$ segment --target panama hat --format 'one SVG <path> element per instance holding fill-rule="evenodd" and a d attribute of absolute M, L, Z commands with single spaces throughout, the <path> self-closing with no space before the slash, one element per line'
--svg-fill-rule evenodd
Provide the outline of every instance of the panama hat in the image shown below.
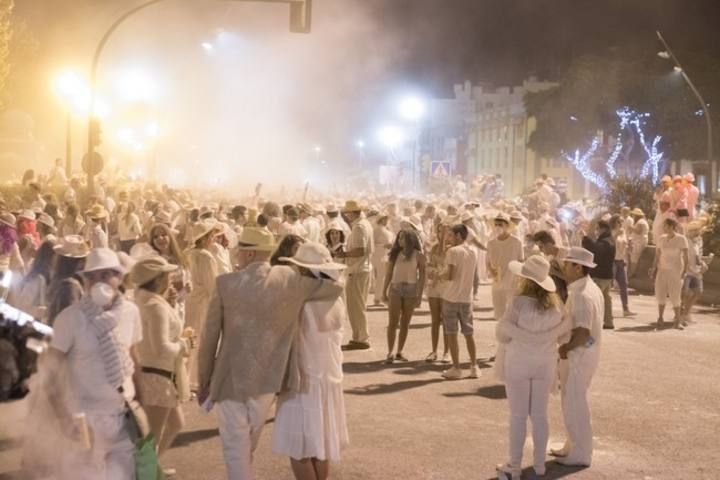
<path fill-rule="evenodd" d="M 510 223 L 510 218 L 505 214 L 501 212 L 494 217 L 494 221 L 500 221 L 504 222 L 508 224 Z"/>
<path fill-rule="evenodd" d="M 14 215 L 10 213 L 3 213 L 1 214 L 0 215 L 0 223 L 4 224 L 5 225 L 14 229 L 16 229 L 16 225 L 17 221 Z"/>
<path fill-rule="evenodd" d="M 342 209 L 342 213 L 355 212 L 359 212 L 363 209 L 362 208 L 358 202 L 353 200 L 348 200 L 345 204 Z"/>
<path fill-rule="evenodd" d="M 325 230 L 328 231 L 334 230 L 344 232 L 345 228 L 343 224 L 337 219 L 332 219 L 327 225 Z"/>
<path fill-rule="evenodd" d="M 88 256 L 90 250 L 85 240 L 80 235 L 68 235 L 61 238 L 58 244 L 54 246 L 55 253 L 61 256 L 72 258 L 84 258 Z"/>
<path fill-rule="evenodd" d="M 52 229 L 54 229 L 55 225 L 55 221 L 54 220 L 51 216 L 46 213 L 42 213 L 38 216 L 37 220 L 39 224 L 40 223 L 43 224 Z"/>
<path fill-rule="evenodd" d="M 157 255 L 138 260 L 132 268 L 130 272 L 130 281 L 134 284 L 138 286 L 144 285 L 165 273 L 176 271 L 178 268 L 176 265 L 170 264 L 164 257 Z"/>
<path fill-rule="evenodd" d="M 639 208 L 633 208 L 630 213 L 635 216 L 639 216 L 644 217 L 645 215 L 643 211 Z"/>
<path fill-rule="evenodd" d="M 94 204 L 90 209 L 86 211 L 87 216 L 94 219 L 96 218 L 100 219 L 102 218 L 106 218 L 108 215 L 107 211 L 104 206 L 98 204 Z"/>
<path fill-rule="evenodd" d="M 114 251 L 108 248 L 96 248 L 91 250 L 87 257 L 85 268 L 80 273 L 85 274 L 97 271 L 106 270 L 112 270 L 123 275 L 127 272 L 122 265 L 119 257 Z"/>
<path fill-rule="evenodd" d="M 572 263 L 588 267 L 589 268 L 594 268 L 598 265 L 594 261 L 594 254 L 588 250 L 581 247 L 572 247 L 566 256 L 563 260 L 566 262 Z"/>
<path fill-rule="evenodd" d="M 217 220 L 209 218 L 211 219 L 204 219 L 195 223 L 192 228 L 191 240 L 193 244 L 198 240 L 212 232 L 219 229 Z"/>
<path fill-rule="evenodd" d="M 280 257 L 279 260 L 292 263 L 296 265 L 310 269 L 316 269 L 322 271 L 326 270 L 331 271 L 338 271 L 347 268 L 347 265 L 339 263 L 333 262 L 332 257 L 328 249 L 320 243 L 312 242 L 307 242 L 300 245 L 294 257 Z"/>
<path fill-rule="evenodd" d="M 545 290 L 551 292 L 556 291 L 556 286 L 553 280 L 549 275 L 550 265 L 546 259 L 539 255 L 531 255 L 525 262 L 513 261 L 509 262 L 509 270 L 516 275 L 533 281 Z"/>
<path fill-rule="evenodd" d="M 238 250 L 267 251 L 273 251 L 276 247 L 273 234 L 268 230 L 264 228 L 246 227 L 243 230 L 238 241 Z"/>

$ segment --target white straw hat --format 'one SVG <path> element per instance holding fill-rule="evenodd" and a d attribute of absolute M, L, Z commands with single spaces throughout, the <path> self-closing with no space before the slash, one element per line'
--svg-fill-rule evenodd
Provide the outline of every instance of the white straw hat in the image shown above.
<path fill-rule="evenodd" d="M 594 254 L 588 250 L 581 247 L 572 247 L 569 251 L 567 255 L 563 260 L 566 262 L 572 263 L 588 267 L 589 268 L 594 268 L 598 265 L 594 261 Z"/>
<path fill-rule="evenodd" d="M 139 260 L 132 268 L 130 274 L 130 281 L 134 284 L 138 286 L 144 285 L 158 277 L 162 274 L 172 272 L 178 270 L 177 266 L 169 263 L 163 257 L 156 255 Z"/>
<path fill-rule="evenodd" d="M 539 255 L 531 255 L 525 262 L 513 261 L 509 262 L 509 270 L 516 275 L 533 281 L 545 290 L 551 292 L 556 292 L 556 286 L 553 280 L 549 275 L 550 265 L 546 259 Z"/>
<path fill-rule="evenodd" d="M 126 270 L 122 265 L 118 256 L 114 251 L 108 248 L 96 248 L 91 250 L 86 260 L 85 269 L 81 272 L 82 274 L 103 270 L 113 270 L 121 274 L 125 274 Z"/>
<path fill-rule="evenodd" d="M 265 228 L 245 227 L 237 241 L 237 250 L 266 251 L 273 251 L 276 246 L 273 234 Z"/>
<path fill-rule="evenodd" d="M 344 270 L 348 265 L 334 262 L 328 249 L 320 243 L 312 242 L 307 242 L 300 245 L 294 257 L 280 257 L 279 260 L 289 262 L 302 267 L 323 271 L 326 270 Z"/>
<path fill-rule="evenodd" d="M 58 244 L 54 248 L 55 253 L 62 256 L 72 258 L 83 258 L 87 257 L 90 251 L 86 241 L 80 235 L 68 235 L 61 238 Z"/>

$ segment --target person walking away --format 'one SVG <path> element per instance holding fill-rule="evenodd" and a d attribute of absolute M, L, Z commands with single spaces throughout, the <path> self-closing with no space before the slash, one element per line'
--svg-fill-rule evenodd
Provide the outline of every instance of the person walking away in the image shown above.
<path fill-rule="evenodd" d="M 592 461 L 593 440 L 590 409 L 587 395 L 599 362 L 604 311 L 604 301 L 602 292 L 589 275 L 590 271 L 596 267 L 592 252 L 580 247 L 572 247 L 563 262 L 563 272 L 568 284 L 568 300 L 566 304 L 566 312 L 571 322 L 571 338 L 568 342 L 560 346 L 558 352 L 561 359 L 559 365 L 563 419 L 567 433 L 567 440 L 560 450 L 551 450 L 551 454 L 557 457 L 555 461 L 561 464 L 568 465 L 590 466 Z"/>
<path fill-rule="evenodd" d="M 360 205 L 355 201 L 349 200 L 341 211 L 352 228 L 347 240 L 347 251 L 339 254 L 339 258 L 344 259 L 344 263 L 348 265 L 347 273 L 348 277 L 346 288 L 346 298 L 349 318 L 352 329 L 352 339 L 343 348 L 351 350 L 362 350 L 370 348 L 370 340 L 366 315 L 366 305 L 370 281 L 370 273 L 371 267 L 370 260 L 374 247 L 373 243 L 372 226 L 362 215 Z"/>
<path fill-rule="evenodd" d="M 56 469 L 60 479 L 103 480 L 135 480 L 134 446 L 127 420 L 129 402 L 134 402 L 135 390 L 133 382 L 134 360 L 131 351 L 143 338 L 138 310 L 134 303 L 124 300 L 119 290 L 125 272 L 116 253 L 106 247 L 90 251 L 83 273 L 87 295 L 81 300 L 62 311 L 55 321 L 53 338 L 48 353 L 47 367 L 57 369 L 64 365 L 69 385 L 67 398 L 61 394 L 65 388 L 57 383 L 58 375 L 48 375 L 51 402 L 65 434 L 72 439 L 80 439 L 74 418 L 82 414 L 92 435 L 88 451 L 79 449 L 73 441 L 67 444 L 62 464 Z"/>
<path fill-rule="evenodd" d="M 307 235 L 307 231 L 300 219 L 300 215 L 296 207 L 290 207 L 285 214 L 286 220 L 278 226 L 278 239 L 282 240 L 286 235 L 291 234 L 305 238 Z"/>
<path fill-rule="evenodd" d="M 84 236 L 91 248 L 108 248 L 108 229 L 107 225 L 108 217 L 108 213 L 104 206 L 95 203 L 86 213 L 88 221 L 84 228 Z"/>
<path fill-rule="evenodd" d="M 171 274 L 179 268 L 171 264 L 161 256 L 152 256 L 138 261 L 133 267 L 130 274 L 130 280 L 135 287 L 134 298 L 139 310 L 142 325 L 143 337 L 137 347 L 140 366 L 140 371 L 137 376 L 137 385 L 140 401 L 147 414 L 150 430 L 157 442 L 158 457 L 166 452 L 183 427 L 184 417 L 180 402 L 188 401 L 190 396 L 185 360 L 194 346 L 194 335 L 190 332 L 184 335 L 182 321 L 173 307 L 165 297 L 177 295 L 171 284 Z M 165 474 L 174 474 L 174 469 L 165 469 Z"/>
<path fill-rule="evenodd" d="M 313 207 L 306 203 L 302 203 L 297 206 L 299 214 L 300 221 L 306 232 L 306 239 L 312 242 L 319 243 L 321 239 L 322 226 L 319 220 L 313 216 Z"/>
<path fill-rule="evenodd" d="M 465 338 L 470 361 L 470 379 L 478 377 L 472 313 L 473 287 L 477 259 L 472 249 L 466 242 L 469 233 L 466 225 L 460 224 L 452 227 L 448 235 L 448 239 L 452 247 L 448 249 L 445 259 L 446 269 L 440 278 L 446 282 L 446 286 L 443 296 L 442 316 L 453 365 L 450 369 L 445 370 L 441 375 L 447 379 L 458 379 L 462 377 L 459 359 L 458 330 L 462 333 Z"/>
<path fill-rule="evenodd" d="M 676 232 L 678 225 L 677 221 L 671 218 L 667 218 L 663 225 L 665 233 L 658 239 L 654 264 L 649 273 L 655 281 L 655 292 L 658 308 L 657 330 L 663 328 L 665 307 L 668 296 L 674 310 L 674 318 L 673 327 L 682 331 L 681 319 L 681 293 L 683 282 L 688 270 L 689 262 L 689 245 L 686 237 Z"/>
<path fill-rule="evenodd" d="M 616 215 L 611 218 L 610 223 L 613 241 L 615 247 L 614 277 L 619 289 L 623 310 L 623 316 L 628 317 L 636 315 L 629 310 L 628 291 L 627 263 L 629 243 L 626 234 L 622 217 Z"/>
<path fill-rule="evenodd" d="M 635 274 L 637 266 L 642 254 L 649 242 L 649 225 L 642 210 L 638 208 L 634 208 L 631 212 L 634 220 L 634 224 L 632 228 L 632 233 L 630 237 L 630 246 L 631 250 L 630 261 L 629 276 L 633 277 Z"/>
<path fill-rule="evenodd" d="M 60 224 L 58 230 L 58 236 L 63 237 L 70 235 L 81 235 L 85 227 L 85 223 L 79 213 L 79 207 L 75 204 L 71 204 L 67 206 L 65 217 Z"/>
<path fill-rule="evenodd" d="M 541 255 L 532 255 L 524 264 L 516 261 L 510 263 L 509 270 L 520 279 L 517 293 L 512 299 L 504 316 L 496 325 L 496 338 L 504 345 L 505 353 L 503 361 L 496 364 L 496 369 L 503 369 L 502 378 L 505 382 L 510 412 L 509 445 L 509 462 L 497 466 L 498 477 L 510 475 L 512 479 L 520 479 L 522 457 L 526 436 L 527 417 L 531 417 L 535 473 L 540 476 L 545 475 L 545 461 L 549 432 L 549 425 L 547 412 L 550 393 L 555 383 L 558 357 L 557 348 L 561 338 L 568 337 L 570 322 L 563 314 L 563 304 L 555 292 L 555 283 L 549 275 L 550 263 Z"/>
<path fill-rule="evenodd" d="M 134 203 L 128 202 L 124 210 L 120 215 L 118 219 L 118 231 L 120 250 L 128 254 L 129 254 L 132 248 L 139 238 L 142 233 L 142 228 L 139 217 L 136 213 L 136 208 Z"/>
<path fill-rule="evenodd" d="M 398 234 L 389 255 L 388 265 L 383 288 L 383 301 L 388 303 L 388 315 L 389 319 L 387 331 L 388 352 L 385 363 L 391 364 L 394 360 L 407 361 L 403 353 L 413 312 L 421 305 L 425 282 L 426 259 L 422 252 L 422 246 L 418 234 L 412 230 L 401 230 Z M 393 355 L 398 324 L 401 326 L 398 340 L 397 353 Z"/>
<path fill-rule="evenodd" d="M 427 293 L 431 319 L 431 351 L 426 358 L 426 362 L 431 363 L 437 361 L 437 352 L 440 335 L 440 331 L 441 327 L 443 331 L 443 350 L 442 363 L 448 363 L 448 344 L 443 322 L 442 313 L 443 296 L 446 286 L 441 277 L 445 267 L 446 245 L 447 247 L 446 237 L 450 226 L 439 221 L 436 228 L 436 241 L 430 250 L 427 271 L 428 284 Z"/>
<path fill-rule="evenodd" d="M 492 278 L 492 300 L 495 319 L 503 318 L 508 302 L 513 294 L 514 282 L 514 277 L 507 267 L 511 261 L 524 261 L 524 250 L 521 240 L 510 234 L 510 222 L 508 217 L 501 213 L 494 218 L 495 238 L 489 241 L 487 247 L 487 268 Z"/>
<path fill-rule="evenodd" d="M 330 473 L 330 462 L 339 462 L 341 449 L 349 444 L 342 386 L 343 375 L 341 346 L 343 338 L 343 326 L 347 316 L 347 309 L 341 296 L 333 300 L 309 301 L 303 305 L 297 341 L 297 353 L 300 373 L 307 383 L 307 390 L 299 392 L 284 391 L 279 395 L 273 431 L 273 453 L 290 457 L 291 468 L 297 480 L 326 480 Z M 311 243 L 292 258 L 283 256 L 282 260 L 296 265 L 300 275 L 313 279 L 340 281 L 342 271 L 346 266 L 332 261 L 329 250 L 317 243 Z"/>
<path fill-rule="evenodd" d="M 192 287 L 185 304 L 186 312 L 185 325 L 193 329 L 199 337 L 198 342 L 202 342 L 203 331 L 209 303 L 212 297 L 215 286 L 215 280 L 218 275 L 218 267 L 215 259 L 210 250 L 211 245 L 218 230 L 216 221 L 212 219 L 206 219 L 197 222 L 193 227 L 191 239 L 194 247 L 186 252 Z M 188 360 L 188 365 L 191 387 L 194 391 L 198 388 L 197 359 L 197 351 L 192 351 Z"/>
<path fill-rule="evenodd" d="M 382 215 L 377 220 L 373 230 L 373 242 L 374 246 L 371 258 L 371 262 L 374 279 L 374 306 L 382 305 L 383 297 L 383 290 L 388 260 L 387 257 L 393 244 L 393 235 L 387 226 L 388 220 L 388 215 Z"/>
<path fill-rule="evenodd" d="M 612 233 L 609 223 L 601 219 L 597 224 L 595 233 L 596 241 L 587 236 L 583 240 L 582 244 L 585 249 L 593 253 L 594 261 L 597 265 L 591 272 L 591 276 L 595 283 L 600 289 L 603 295 L 604 301 L 604 314 L 603 329 L 614 329 L 614 325 L 612 309 L 612 300 L 610 291 L 613 283 L 616 249 L 613 243 Z"/>
<path fill-rule="evenodd" d="M 301 276 L 288 266 L 270 266 L 268 261 L 275 246 L 273 235 L 265 229 L 245 227 L 240 238 L 237 256 L 239 271 L 218 277 L 199 349 L 199 384 L 198 403 L 209 409 L 213 403 L 218 405 L 218 420 L 228 478 L 235 480 L 251 480 L 255 478 L 252 469 L 252 453 L 256 448 L 269 410 L 276 394 L 285 388 L 296 393 L 303 384 L 298 363 L 293 360 L 298 349 L 291 349 L 300 326 L 301 311 L 305 302 L 316 300 L 335 301 L 342 293 L 343 288 L 336 283 Z M 305 243 L 298 250 L 298 257 L 306 250 L 310 244 Z"/>
<path fill-rule="evenodd" d="M 703 291 L 703 275 L 709 268 L 702 255 L 702 227 L 699 222 L 693 221 L 687 226 L 688 254 L 688 267 L 682 290 L 682 323 L 685 327 L 691 320 L 691 311 L 693 307 L 702 295 Z"/>

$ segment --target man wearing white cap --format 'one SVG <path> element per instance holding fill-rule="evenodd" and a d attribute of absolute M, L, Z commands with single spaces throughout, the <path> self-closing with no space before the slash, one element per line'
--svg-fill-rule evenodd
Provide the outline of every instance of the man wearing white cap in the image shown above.
<path fill-rule="evenodd" d="M 560 346 L 559 353 L 561 360 L 559 366 L 560 371 L 563 415 L 568 438 L 563 448 L 559 450 L 552 450 L 552 454 L 558 457 L 555 461 L 567 465 L 590 465 L 593 451 L 591 417 L 587 393 L 598 365 L 599 359 L 604 312 L 604 301 L 602 292 L 589 276 L 590 270 L 596 267 L 593 254 L 582 247 L 572 247 L 563 262 L 563 273 L 568 285 L 568 297 L 566 308 L 572 323 L 571 338 L 569 342 Z"/>
<path fill-rule="evenodd" d="M 60 479 L 106 479 L 135 480 L 134 447 L 126 419 L 127 404 L 134 401 L 135 393 L 133 381 L 134 363 L 131 357 L 131 348 L 142 340 L 140 316 L 136 305 L 125 300 L 119 291 L 125 272 L 116 253 L 106 248 L 96 248 L 89 253 L 83 273 L 87 294 L 82 300 L 65 309 L 56 317 L 47 367 L 65 365 L 70 386 L 67 396 L 61 394 L 65 388 L 56 382 L 58 375 L 48 375 L 48 396 L 63 429 L 70 438 L 78 437 L 78 426 L 72 417 L 83 413 L 91 433 L 90 452 L 67 445 L 63 464 L 59 467 Z"/>
<path fill-rule="evenodd" d="M 497 215 L 494 220 L 495 237 L 487 243 L 487 268 L 492 278 L 492 300 L 495 319 L 500 320 L 504 315 L 508 302 L 512 296 L 514 285 L 514 276 L 507 266 L 514 261 L 522 262 L 524 258 L 523 244 L 518 238 L 510 234 L 510 225 L 509 218 L 503 213 Z"/>
<path fill-rule="evenodd" d="M 275 396 L 283 387 L 297 392 L 302 382 L 297 363 L 292 361 L 291 347 L 296 340 L 301 310 L 307 300 L 335 300 L 342 294 L 343 288 L 336 283 L 302 276 L 288 266 L 270 266 L 269 259 L 275 248 L 274 236 L 265 229 L 246 227 L 240 236 L 237 257 L 239 271 L 218 277 L 213 297 L 209 305 L 205 329 L 200 341 L 198 377 L 199 383 L 198 401 L 202 405 L 208 400 L 218 404 L 218 417 L 228 479 L 253 480 L 252 453 L 257 446 L 262 429 Z"/>

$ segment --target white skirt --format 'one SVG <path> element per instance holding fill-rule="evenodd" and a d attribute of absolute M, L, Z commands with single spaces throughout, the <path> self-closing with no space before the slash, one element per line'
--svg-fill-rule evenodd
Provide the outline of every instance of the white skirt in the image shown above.
<path fill-rule="evenodd" d="M 349 444 L 342 387 L 342 383 L 322 382 L 312 378 L 307 394 L 285 393 L 279 396 L 273 431 L 273 453 L 288 456 L 294 459 L 315 458 L 320 460 L 339 461 L 341 449 Z"/>

